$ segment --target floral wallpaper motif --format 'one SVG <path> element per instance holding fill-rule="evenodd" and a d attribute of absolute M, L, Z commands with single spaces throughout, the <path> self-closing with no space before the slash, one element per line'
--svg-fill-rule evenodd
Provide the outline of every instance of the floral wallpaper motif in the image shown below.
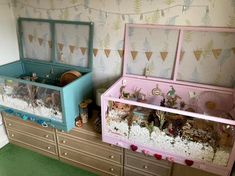
<path fill-rule="evenodd" d="M 53 19 L 70 20 L 93 21 L 95 25 L 93 70 L 94 70 L 93 78 L 96 86 L 107 86 L 114 82 L 122 73 L 122 62 L 123 60 L 121 52 L 123 48 L 124 31 L 125 23 L 141 23 L 156 24 L 179 25 L 202 26 L 226 26 L 235 27 L 235 5 L 234 0 L 167 0 L 130 0 L 126 1 L 122 0 L 50 0 L 46 1 L 42 0 L 13 0 L 14 12 L 16 17 L 23 17 L 38 18 Z M 196 67 L 192 69 L 192 75 L 195 80 L 200 79 L 200 68 Z M 190 33 L 186 35 L 186 40 L 192 40 Z M 214 46 L 211 42 L 206 45 L 209 48 Z M 213 77 L 213 81 L 224 79 L 218 77 L 217 79 Z M 163 74 L 168 74 L 167 70 L 162 70 Z M 226 62 L 219 59 L 221 63 Z M 202 55 L 207 55 L 203 51 Z M 184 10 L 182 10 L 183 4 L 184 6 Z"/>

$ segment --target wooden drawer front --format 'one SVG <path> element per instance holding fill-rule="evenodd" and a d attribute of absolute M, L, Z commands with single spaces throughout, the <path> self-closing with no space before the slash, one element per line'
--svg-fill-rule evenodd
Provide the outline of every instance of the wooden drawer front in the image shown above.
<path fill-rule="evenodd" d="M 170 168 L 172 167 L 172 163 L 169 162 L 165 160 L 155 160 L 157 159 L 152 156 L 148 155 L 144 155 L 143 153 L 136 152 L 130 151 L 132 150 L 125 149 L 125 153 L 126 155 L 130 155 L 138 158 L 141 160 L 142 159 L 152 161 L 154 163 L 156 163 L 162 165 L 168 166 Z"/>
<path fill-rule="evenodd" d="M 131 169 L 126 167 L 124 169 L 124 176 L 155 176 L 152 174 L 146 173 L 142 171 L 139 171 L 135 169 Z"/>
<path fill-rule="evenodd" d="M 87 152 L 85 153 L 90 154 L 109 160 L 115 162 L 119 164 L 122 164 L 123 162 L 123 153 L 121 152 L 116 152 L 98 145 L 95 145 L 90 143 L 83 140 L 71 139 L 67 137 L 59 135 L 58 136 L 58 141 L 60 145 L 65 145 L 63 146 L 71 147 L 77 150 L 79 150 L 83 152 Z"/>
<path fill-rule="evenodd" d="M 123 152 L 123 149 L 119 147 L 112 145 L 102 142 L 101 136 L 102 135 L 98 134 L 87 133 L 79 131 L 79 129 L 75 129 L 77 130 L 72 130 L 68 133 L 64 132 L 61 132 L 57 131 L 58 134 L 65 135 L 72 137 L 75 137 L 79 139 L 83 139 L 87 141 L 89 141 L 89 143 L 93 143 L 93 144 L 97 145 L 97 144 L 102 146 L 103 147 L 108 148 L 112 150 L 117 150 L 115 151 Z"/>
<path fill-rule="evenodd" d="M 61 147 L 59 147 L 59 151 L 61 159 L 62 158 L 67 159 L 74 162 L 79 163 L 86 166 L 96 169 L 109 174 L 112 175 L 121 175 L 122 173 L 122 166 L 120 165 L 111 164 L 110 162 L 102 160 L 87 154 L 79 152 L 76 152 L 72 150 Z"/>
<path fill-rule="evenodd" d="M 25 143 L 39 149 L 53 154 L 57 154 L 57 151 L 56 146 L 50 143 L 40 140 L 37 139 L 33 137 L 23 134 L 19 132 L 8 130 L 8 135 L 10 139 L 10 140 L 14 140 L 20 142 Z"/>
<path fill-rule="evenodd" d="M 50 141 L 53 142 L 55 141 L 55 133 L 49 132 L 45 130 L 36 128 L 32 127 L 34 126 L 25 125 L 27 124 L 17 122 L 13 120 L 5 119 L 6 125 L 8 129 L 16 130 L 21 131 L 24 133 L 28 133 L 34 135 L 35 135 L 42 138 Z"/>
<path fill-rule="evenodd" d="M 5 122 L 9 121 L 11 122 L 22 123 L 26 125 L 31 126 L 40 130 L 41 129 L 45 130 L 46 131 L 55 133 L 54 132 L 54 128 L 48 127 L 44 128 L 46 127 L 43 127 L 40 125 L 34 122 L 27 120 L 23 120 L 18 117 L 14 116 L 11 115 L 6 113 L 2 113 L 2 114 L 4 118 Z"/>
<path fill-rule="evenodd" d="M 162 176 L 168 176 L 170 173 L 170 168 L 168 166 L 157 164 L 159 163 L 154 163 L 153 161 L 147 160 L 143 160 L 145 159 L 135 157 L 130 155 L 126 155 L 125 158 L 125 166 L 126 166 L 138 169 L 144 172 L 152 173 L 153 175 Z"/>

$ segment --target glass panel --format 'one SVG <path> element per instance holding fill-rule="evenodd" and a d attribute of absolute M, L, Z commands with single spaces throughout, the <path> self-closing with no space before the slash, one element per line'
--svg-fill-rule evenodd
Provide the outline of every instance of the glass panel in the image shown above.
<path fill-rule="evenodd" d="M 72 65 L 84 67 L 88 67 L 88 53 L 89 33 L 89 26 L 85 25 L 79 25 L 61 24 L 57 24 L 55 25 L 56 35 L 56 58 L 58 62 L 67 64 Z"/>
<path fill-rule="evenodd" d="M 33 22 L 23 21 L 22 23 L 23 39 L 22 37 L 23 42 L 23 46 L 24 58 L 33 59 L 43 60 L 50 61 L 51 59 L 51 36 L 49 23 L 41 22 Z"/>
<path fill-rule="evenodd" d="M 136 145 L 140 144 L 155 150 L 167 152 L 173 155 L 184 157 L 187 159 L 204 161 L 223 166 L 227 165 L 234 141 L 235 127 L 233 126 L 216 122 L 189 117 L 185 116 L 141 107 L 117 102 L 109 101 L 108 112 L 107 110 L 105 121 L 106 124 L 105 133 L 122 141 L 126 141 Z"/>
<path fill-rule="evenodd" d="M 235 33 L 211 32 L 185 31 L 184 34 L 183 44 L 182 48 L 178 74 L 178 80 L 207 84 L 218 86 L 229 87 L 235 87 L 235 68 L 234 70 L 235 62 L 234 56 L 235 50 Z"/>
<path fill-rule="evenodd" d="M 1 78 L 0 81 L 0 104 L 7 107 L 22 111 L 39 116 L 53 120 L 60 121 L 62 121 L 62 112 L 61 107 L 60 92 L 55 90 L 50 89 L 36 86 L 19 82 L 11 80 L 6 80 Z"/>
<path fill-rule="evenodd" d="M 170 30 L 151 28 L 147 28 L 129 27 L 129 31 L 128 36 L 129 41 L 126 44 L 128 45 L 128 49 L 127 54 L 128 52 L 127 62 L 127 74 L 140 75 L 145 75 L 153 77 L 163 78 L 170 79 L 172 78 L 172 72 L 176 53 L 177 43 L 179 32 L 178 30 Z"/>

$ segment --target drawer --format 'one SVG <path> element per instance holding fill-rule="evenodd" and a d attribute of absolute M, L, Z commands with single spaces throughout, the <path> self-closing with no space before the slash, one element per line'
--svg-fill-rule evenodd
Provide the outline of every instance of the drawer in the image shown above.
<path fill-rule="evenodd" d="M 19 133 L 21 132 L 13 131 L 8 129 L 7 132 L 8 130 L 8 136 L 10 140 L 12 140 L 27 144 L 28 145 L 32 146 L 39 149 L 49 153 L 56 154 L 56 155 L 58 154 L 57 150 L 56 145 L 52 144 L 48 142 L 43 141 L 35 138 L 31 136 L 29 136 L 25 134 Z"/>
<path fill-rule="evenodd" d="M 57 133 L 62 135 L 67 136 L 74 138 L 81 139 L 88 141 L 89 143 L 93 143 L 93 144 L 102 146 L 103 147 L 108 148 L 112 150 L 117 150 L 115 151 L 123 152 L 123 149 L 119 147 L 109 144 L 102 142 L 102 139 L 100 134 L 91 133 L 87 132 L 86 131 L 81 129 L 80 131 L 79 128 L 75 128 L 77 129 L 74 129 L 67 133 L 68 132 L 59 132 L 57 129 Z"/>
<path fill-rule="evenodd" d="M 124 176 L 155 176 L 152 174 L 146 173 L 142 171 L 139 171 L 135 169 L 130 169 L 132 168 L 125 167 L 124 170 Z M 160 174 L 159 176 L 161 176 Z"/>
<path fill-rule="evenodd" d="M 152 161 L 153 163 L 157 163 L 158 164 L 167 166 L 171 168 L 172 167 L 172 163 L 165 160 L 155 160 L 157 159 L 152 156 L 148 155 L 144 155 L 143 153 L 136 152 L 130 151 L 132 150 L 125 149 L 125 155 L 130 155 L 138 158 L 141 159 Z"/>
<path fill-rule="evenodd" d="M 149 160 L 145 160 L 142 158 L 138 158 L 134 156 L 130 155 L 125 155 L 125 166 L 145 172 L 150 173 L 157 176 L 169 176 L 170 172 L 171 172 L 171 168 L 165 165 L 162 165 L 156 162 Z"/>
<path fill-rule="evenodd" d="M 85 153 L 94 155 L 96 158 L 96 156 L 104 159 L 109 160 L 116 163 L 121 164 L 123 163 L 123 152 L 119 152 L 111 150 L 108 148 L 103 147 L 98 145 L 95 145 L 89 142 L 83 140 L 71 139 L 71 138 L 59 135 L 57 135 L 58 137 L 58 141 L 59 145 L 62 145 L 66 147 L 70 147 Z"/>
<path fill-rule="evenodd" d="M 16 116 L 11 115 L 6 113 L 2 113 L 2 115 L 4 118 L 5 122 L 9 120 L 12 121 L 19 123 L 22 123 L 26 125 L 31 126 L 38 129 L 42 129 L 47 131 L 50 132 L 54 132 L 54 128 L 48 127 L 43 127 L 40 125 L 34 122 L 27 120 L 23 120 L 20 118 Z"/>
<path fill-rule="evenodd" d="M 41 127 L 42 129 L 36 128 L 33 126 L 29 124 L 25 124 L 25 123 L 13 120 L 6 118 L 5 117 L 5 122 L 7 129 L 11 129 L 15 131 L 15 130 L 25 133 L 29 133 L 30 136 L 31 134 L 42 138 L 48 140 L 52 142 L 55 142 L 55 133 L 54 133 L 44 130 L 43 127 Z"/>
<path fill-rule="evenodd" d="M 122 175 L 122 166 L 120 165 L 112 164 L 108 161 L 103 160 L 92 156 L 81 152 L 76 152 L 72 150 L 61 147 L 59 147 L 59 149 L 60 157 L 83 165 L 100 171 L 106 173 L 110 175 Z"/>

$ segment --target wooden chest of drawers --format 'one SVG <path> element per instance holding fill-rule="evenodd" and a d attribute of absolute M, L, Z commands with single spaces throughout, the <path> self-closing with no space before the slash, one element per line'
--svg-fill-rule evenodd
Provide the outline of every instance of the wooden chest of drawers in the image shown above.
<path fill-rule="evenodd" d="M 96 133 L 89 124 L 83 126 L 83 128 L 76 128 L 68 133 L 56 131 L 59 150 L 59 155 L 61 160 L 71 164 L 98 174 L 99 175 L 115 175 L 119 176 L 123 175 L 123 149 L 115 146 L 112 146 L 101 141 L 101 135 Z"/>
<path fill-rule="evenodd" d="M 48 156 L 53 158 L 58 159 L 58 154 L 56 138 L 55 134 L 55 130 L 52 128 L 44 128 L 34 123 L 28 122 L 29 121 L 24 121 L 16 117 L 13 117 L 5 113 L 2 113 L 4 120 L 8 136 L 11 143 L 21 146 Z"/>

